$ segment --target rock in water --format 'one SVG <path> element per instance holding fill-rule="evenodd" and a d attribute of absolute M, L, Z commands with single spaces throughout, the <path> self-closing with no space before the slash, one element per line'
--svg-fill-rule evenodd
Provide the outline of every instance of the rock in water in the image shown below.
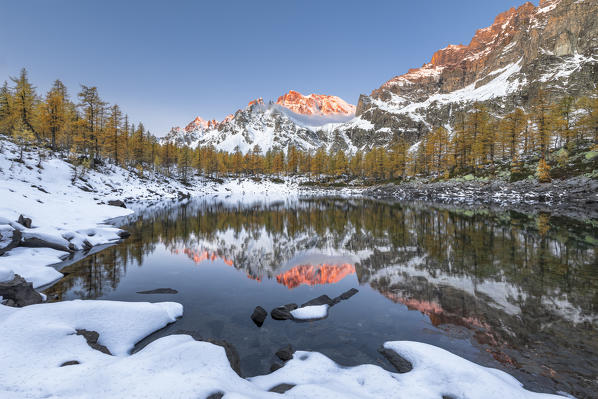
<path fill-rule="evenodd" d="M 276 308 L 271 311 L 271 317 L 276 320 L 284 320 L 293 319 L 293 317 L 290 312 L 292 310 L 296 309 L 297 305 L 293 303 L 285 305 Z"/>
<path fill-rule="evenodd" d="M 179 292 L 178 291 L 171 288 L 159 288 L 158 289 L 143 291 L 139 291 L 135 293 L 139 294 L 176 294 Z"/>
<path fill-rule="evenodd" d="M 277 363 L 273 363 L 270 368 L 270 372 L 273 372 L 283 367 L 281 364 Z"/>
<path fill-rule="evenodd" d="M 251 316 L 252 321 L 260 328 L 263 324 L 267 315 L 267 311 L 263 308 L 260 306 L 256 306 Z"/>
<path fill-rule="evenodd" d="M 301 307 L 312 306 L 323 305 L 325 304 L 329 306 L 333 306 L 334 302 L 331 298 L 326 295 L 322 295 L 309 301 L 301 305 Z"/>
<path fill-rule="evenodd" d="M 284 347 L 280 348 L 275 354 L 278 358 L 284 361 L 287 361 L 293 358 L 294 350 L 290 344 Z"/>
<path fill-rule="evenodd" d="M 412 363 L 402 357 L 394 351 L 383 347 L 379 347 L 378 352 L 380 353 L 392 364 L 399 373 L 407 373 L 413 369 Z"/>
<path fill-rule="evenodd" d="M 123 239 L 127 238 L 131 236 L 131 233 L 125 230 L 121 230 L 118 232 L 118 236 Z"/>
<path fill-rule="evenodd" d="M 16 307 L 21 307 L 34 304 L 42 303 L 44 298 L 33 288 L 32 283 L 26 281 L 25 279 L 18 275 L 14 275 L 13 279 L 8 281 L 0 282 L 0 296 L 2 296 L 4 300 L 7 300 L 7 304 Z"/>
<path fill-rule="evenodd" d="M 333 301 L 334 304 L 336 304 L 340 302 L 342 300 L 346 300 L 350 298 L 354 295 L 359 292 L 356 288 L 351 288 L 351 289 L 334 298 Z"/>

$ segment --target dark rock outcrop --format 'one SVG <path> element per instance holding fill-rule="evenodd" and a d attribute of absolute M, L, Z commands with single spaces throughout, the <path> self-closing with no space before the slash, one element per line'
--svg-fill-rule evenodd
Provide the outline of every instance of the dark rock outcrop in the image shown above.
<path fill-rule="evenodd" d="M 270 367 L 270 372 L 273 372 L 283 367 L 284 366 L 279 363 L 273 363 Z"/>
<path fill-rule="evenodd" d="M 0 256 L 14 248 L 18 246 L 21 240 L 22 235 L 20 231 L 14 228 L 9 225 L 2 225 L 0 228 Z"/>
<path fill-rule="evenodd" d="M 333 304 L 336 304 L 343 300 L 346 300 L 350 298 L 359 292 L 356 288 L 352 288 L 350 289 L 338 296 L 333 299 Z"/>
<path fill-rule="evenodd" d="M 281 360 L 283 361 L 287 361 L 292 359 L 295 351 L 290 344 L 289 344 L 285 346 L 276 351 L 275 355 Z"/>
<path fill-rule="evenodd" d="M 281 383 L 270 389 L 269 392 L 273 392 L 281 394 L 283 394 L 287 391 L 291 389 L 296 385 L 293 384 Z"/>
<path fill-rule="evenodd" d="M 251 316 L 251 320 L 260 328 L 263 324 L 268 314 L 266 310 L 260 306 L 256 306 Z"/>
<path fill-rule="evenodd" d="M 14 275 L 13 279 L 8 281 L 0 282 L 0 294 L 6 302 L 5 303 L 6 305 L 16 307 L 21 307 L 34 304 L 42 303 L 44 298 L 33 288 L 32 283 L 26 281 L 25 279 L 18 275 Z"/>
<path fill-rule="evenodd" d="M 32 219 L 30 218 L 25 217 L 22 215 L 20 215 L 18 219 L 18 223 L 22 225 L 27 228 L 31 228 L 32 224 Z"/>
<path fill-rule="evenodd" d="M 108 355 L 112 355 L 108 348 L 98 343 L 99 336 L 99 332 L 83 329 L 77 329 L 76 334 L 84 337 L 87 343 L 91 348 L 99 351 Z"/>
<path fill-rule="evenodd" d="M 125 230 L 121 230 L 118 232 L 118 236 L 123 239 L 125 239 L 131 236 L 131 233 Z"/>
<path fill-rule="evenodd" d="M 75 248 L 73 244 L 64 239 L 60 239 L 53 237 L 47 237 L 43 235 L 35 233 L 28 232 L 24 232 L 22 235 L 22 241 L 20 245 L 24 247 L 41 248 L 50 248 L 66 252 L 74 252 Z"/>
<path fill-rule="evenodd" d="M 413 368 L 412 363 L 402 357 L 394 351 L 381 346 L 378 350 L 393 366 L 399 373 L 405 373 L 411 371 Z"/>
<path fill-rule="evenodd" d="M 80 364 L 80 362 L 75 360 L 71 360 L 73 361 L 68 361 L 61 364 L 60 367 L 63 367 L 67 366 Z"/>
<path fill-rule="evenodd" d="M 293 317 L 290 312 L 292 310 L 296 309 L 298 305 L 294 304 L 286 304 L 288 305 L 281 306 L 276 308 L 271 311 L 271 317 L 276 320 L 284 320 L 293 319 Z"/>
<path fill-rule="evenodd" d="M 170 288 L 158 288 L 156 289 L 144 291 L 139 291 L 135 293 L 139 294 L 177 294 L 178 292 L 177 290 Z"/>
<path fill-rule="evenodd" d="M 123 208 L 127 208 L 126 207 L 125 203 L 121 200 L 110 200 L 106 203 L 109 205 Z"/>
<path fill-rule="evenodd" d="M 301 307 L 312 306 L 324 305 L 325 304 L 329 306 L 333 306 L 334 302 L 331 298 L 326 295 L 322 295 L 309 301 L 301 305 Z"/>

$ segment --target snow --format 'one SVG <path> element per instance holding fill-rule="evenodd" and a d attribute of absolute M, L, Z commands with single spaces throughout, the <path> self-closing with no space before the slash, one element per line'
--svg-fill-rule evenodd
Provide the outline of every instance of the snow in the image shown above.
<path fill-rule="evenodd" d="M 142 180 L 135 174 L 112 165 L 100 170 L 89 171 L 83 178 L 72 183 L 73 170 L 71 165 L 63 160 L 55 157 L 42 160 L 39 168 L 37 152 L 24 152 L 24 164 L 13 160 L 18 151 L 15 145 L 5 140 L 0 140 L 0 230 L 20 229 L 24 238 L 40 238 L 65 249 L 71 246 L 78 250 L 92 246 L 114 242 L 119 239 L 119 229 L 104 222 L 109 219 L 131 215 L 133 210 L 102 204 L 108 200 L 132 198 L 136 201 L 176 198 L 179 191 L 216 200 L 225 200 L 231 203 L 242 201 L 269 203 L 297 198 L 299 191 L 298 183 L 288 178 L 282 183 L 274 183 L 265 177 L 258 180 L 224 178 L 222 183 L 198 177 L 190 186 L 183 186 L 180 182 L 160 176 L 149 176 Z M 17 247 L 0 257 L 0 275 L 18 274 L 38 288 L 51 283 L 62 277 L 61 273 L 49 266 L 60 262 L 71 254 L 56 249 Z M 32 228 L 26 228 L 16 222 L 21 214 L 32 219 Z"/>
<path fill-rule="evenodd" d="M 106 301 L 77 301 L 72 301 L 28 306 L 24 308 L 12 308 L 0 305 L 0 360 L 3 366 L 0 370 L 0 397 L 21 398 L 92 398 L 115 397 L 140 398 L 179 398 L 202 397 L 221 391 L 228 398 L 279 398 L 280 394 L 266 392 L 272 387 L 284 383 L 297 385 L 282 396 L 292 398 L 437 398 L 443 395 L 465 398 L 552 398 L 557 396 L 527 392 L 517 380 L 500 371 L 479 366 L 439 348 L 430 345 L 407 341 L 387 342 L 385 347 L 398 353 L 413 364 L 413 370 L 404 374 L 393 373 L 374 365 L 342 367 L 320 353 L 299 351 L 282 368 L 270 374 L 246 379 L 239 377 L 230 367 L 223 348 L 206 342 L 199 342 L 187 335 L 171 335 L 156 340 L 135 354 L 128 355 L 135 343 L 152 332 L 172 322 L 182 315 L 182 306 L 176 303 L 133 303 Z M 107 347 L 114 357 L 90 348 L 84 338 L 75 332 L 79 329 L 99 332 L 98 343 Z M 80 364 L 59 367 L 67 361 L 76 361 Z"/>
<path fill-rule="evenodd" d="M 446 94 L 440 93 L 432 95 L 425 101 L 416 103 L 410 102 L 399 96 L 393 94 L 390 101 L 384 101 L 373 98 L 373 102 L 381 109 L 388 112 L 398 114 L 407 114 L 414 120 L 423 122 L 423 118 L 418 114 L 418 110 L 427 108 L 431 106 L 435 103 L 443 104 L 467 102 L 483 101 L 498 97 L 502 97 L 517 90 L 522 82 L 513 77 L 520 71 L 522 59 L 517 62 L 506 66 L 489 74 L 488 76 L 498 75 L 487 83 L 479 86 L 477 81 L 461 89 Z"/>
<path fill-rule="evenodd" d="M 321 319 L 327 317 L 328 313 L 328 305 L 326 304 L 321 305 L 307 306 L 295 309 L 290 312 L 292 316 L 296 319 L 302 320 L 306 320 Z"/>
<path fill-rule="evenodd" d="M 0 270 L 0 282 L 9 281 L 13 279 L 14 277 L 14 272 L 11 270 Z"/>
<path fill-rule="evenodd" d="M 12 250 L 6 255 L 0 257 L 0 273 L 13 273 L 18 274 L 26 280 L 32 283 L 35 288 L 39 287 L 60 279 L 63 275 L 55 269 L 47 266 L 63 261 L 63 257 L 68 256 L 68 253 L 48 248 L 31 248 L 19 247 Z"/>
<path fill-rule="evenodd" d="M 578 53 L 576 53 L 570 56 L 562 57 L 563 60 L 556 69 L 542 75 L 539 79 L 539 81 L 544 83 L 548 82 L 552 83 L 567 79 L 570 75 L 579 70 L 586 64 L 590 63 L 594 63 L 598 61 L 598 59 L 593 57 L 588 57 Z"/>

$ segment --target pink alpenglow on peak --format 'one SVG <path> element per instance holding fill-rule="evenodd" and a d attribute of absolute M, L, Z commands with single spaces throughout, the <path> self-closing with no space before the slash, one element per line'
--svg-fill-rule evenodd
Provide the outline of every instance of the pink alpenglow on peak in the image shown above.
<path fill-rule="evenodd" d="M 305 96 L 295 90 L 291 90 L 277 99 L 277 104 L 290 110 L 298 114 L 307 115 L 326 116 L 345 115 L 349 116 L 355 114 L 356 107 L 353 105 L 336 96 L 315 94 Z"/>

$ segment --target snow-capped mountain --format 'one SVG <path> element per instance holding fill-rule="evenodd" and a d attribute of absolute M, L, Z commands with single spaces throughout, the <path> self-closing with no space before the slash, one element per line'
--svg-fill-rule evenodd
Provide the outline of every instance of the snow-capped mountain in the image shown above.
<path fill-rule="evenodd" d="M 356 107 L 348 103 L 342 99 L 336 96 L 326 95 L 312 94 L 305 96 L 295 90 L 290 90 L 289 92 L 279 97 L 276 103 L 281 106 L 286 108 L 295 113 L 302 115 L 311 115 L 327 117 L 330 116 L 354 116 Z"/>
<path fill-rule="evenodd" d="M 575 96 L 587 94 L 595 88 L 598 80 L 598 3 L 594 0 L 541 0 L 538 8 L 529 2 L 498 15 L 491 26 L 478 30 L 468 45 L 451 45 L 436 52 L 429 63 L 389 80 L 369 95 L 360 96 L 356 111 L 357 119 L 371 123 L 371 129 L 340 127 L 351 138 L 353 146 L 362 147 L 368 144 L 385 145 L 402 135 L 414 141 L 438 125 L 449 127 L 457 110 L 466 109 L 475 101 L 484 102 L 496 116 L 510 111 L 516 106 L 528 107 L 541 87 L 547 90 L 549 95 L 557 97 L 567 94 Z"/>
<path fill-rule="evenodd" d="M 277 103 L 271 102 L 265 103 L 261 97 L 251 101 L 246 108 L 237 111 L 220 122 L 213 120 L 207 121 L 198 117 L 184 128 L 176 127 L 163 139 L 192 147 L 213 145 L 216 149 L 232 152 L 238 150 L 244 153 L 253 150 L 256 145 L 264 152 L 276 148 L 285 150 L 291 145 L 302 150 L 311 150 L 324 146 L 329 148 L 334 141 L 331 135 L 336 126 L 354 118 L 356 107 L 335 96 L 312 94 L 306 96 L 292 90 L 277 99 Z"/>
<path fill-rule="evenodd" d="M 248 152 L 257 144 L 262 151 L 277 147 L 286 150 L 290 144 L 305 151 L 323 147 L 329 150 L 341 149 L 351 152 L 376 146 L 389 146 L 401 136 L 414 143 L 435 127 L 442 126 L 449 128 L 458 110 L 466 110 L 476 101 L 484 102 L 494 115 L 500 116 L 519 106 L 527 109 L 540 88 L 547 89 L 548 95 L 558 97 L 568 94 L 578 96 L 590 93 L 598 83 L 598 2 L 594 0 L 541 0 L 538 7 L 529 2 L 498 15 L 492 25 L 477 31 L 468 45 L 450 45 L 436 52 L 428 63 L 389 80 L 369 95 L 360 95 L 356 108 L 338 97 L 312 94 L 308 96 L 292 91 L 267 104 L 261 99 L 254 100 L 245 108 L 219 122 L 197 118 L 184 129 L 174 128 L 166 139 L 193 145 L 211 145 L 220 150 Z"/>

